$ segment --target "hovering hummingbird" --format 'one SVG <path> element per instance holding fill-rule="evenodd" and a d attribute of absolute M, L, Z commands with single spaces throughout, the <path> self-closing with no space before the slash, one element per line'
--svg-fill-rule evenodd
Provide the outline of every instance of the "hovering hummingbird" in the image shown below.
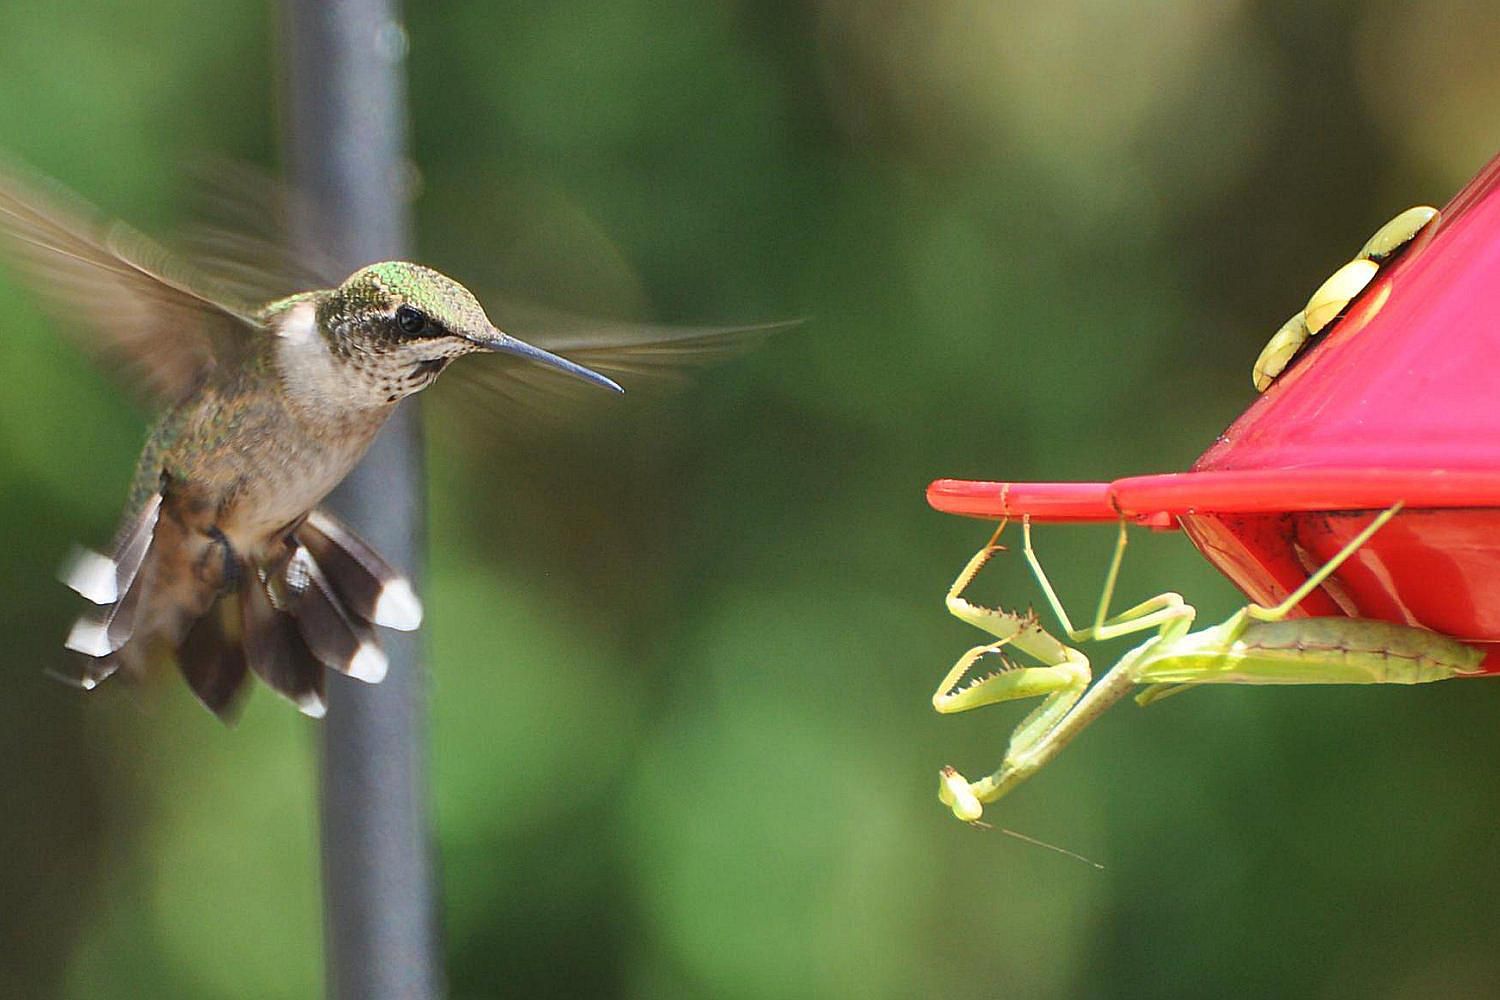
<path fill-rule="evenodd" d="M 53 185 L 0 174 L 0 233 L 13 258 L 68 319 L 84 319 L 84 345 L 132 371 L 150 399 L 164 407 L 140 455 L 119 529 L 106 553 L 78 550 L 63 571 L 64 582 L 96 606 L 78 619 L 64 643 L 83 660 L 78 682 L 88 690 L 120 669 L 134 674 L 163 656 L 174 659 L 196 697 L 222 718 L 231 713 L 250 673 L 315 717 L 325 713 L 325 666 L 371 683 L 381 680 L 388 666 L 375 627 L 412 630 L 422 622 L 422 604 L 405 578 L 320 504 L 355 465 L 401 400 L 430 386 L 456 357 L 478 352 L 499 353 L 620 393 L 613 379 L 500 331 L 467 288 L 436 270 L 402 260 L 370 264 L 331 287 L 313 287 L 261 303 L 243 300 L 232 276 L 188 264 L 120 223 L 107 221 Z M 735 331 L 640 329 L 633 334 L 574 339 L 572 346 L 624 371 L 649 370 L 657 346 L 665 366 L 721 352 Z"/>

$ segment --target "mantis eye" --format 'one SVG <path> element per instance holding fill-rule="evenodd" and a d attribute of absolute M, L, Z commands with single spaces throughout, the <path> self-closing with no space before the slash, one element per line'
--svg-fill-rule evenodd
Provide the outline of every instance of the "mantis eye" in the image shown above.
<path fill-rule="evenodd" d="M 398 325 L 405 334 L 416 336 L 428 330 L 429 321 L 425 314 L 419 310 L 411 306 L 403 304 L 396 309 L 395 316 Z"/>

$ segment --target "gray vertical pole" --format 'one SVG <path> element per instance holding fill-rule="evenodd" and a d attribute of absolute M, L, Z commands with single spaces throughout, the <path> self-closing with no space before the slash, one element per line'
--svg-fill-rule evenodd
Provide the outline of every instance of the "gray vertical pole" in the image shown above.
<path fill-rule="evenodd" d="M 419 1000 L 442 995 L 442 976 L 425 771 L 424 688 L 418 636 L 386 631 L 383 636 L 391 661 L 387 678 L 375 687 L 332 674 L 322 753 L 322 840 L 328 996 L 339 998 Z M 283 0 L 288 162 L 294 186 L 322 210 L 318 220 L 303 220 L 299 239 L 313 239 L 349 271 L 368 262 L 407 257 L 409 224 L 405 176 L 406 117 L 403 66 L 406 45 L 396 0 Z M 419 411 L 408 401 L 385 427 L 362 464 L 334 494 L 332 504 L 355 529 L 421 585 L 425 525 Z"/>

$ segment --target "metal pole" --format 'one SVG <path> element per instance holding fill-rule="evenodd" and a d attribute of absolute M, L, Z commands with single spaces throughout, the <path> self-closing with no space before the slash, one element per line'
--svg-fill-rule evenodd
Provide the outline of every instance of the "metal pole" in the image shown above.
<path fill-rule="evenodd" d="M 322 841 L 328 997 L 417 1000 L 442 995 L 443 985 L 425 768 L 424 690 L 420 642 L 413 634 L 384 633 L 391 668 L 383 683 L 371 687 L 338 675 L 331 676 L 322 758 Z M 283 0 L 287 158 L 294 186 L 320 209 L 319 220 L 304 220 L 300 239 L 313 239 L 349 271 L 365 263 L 407 256 L 406 116 L 403 67 L 406 45 L 396 0 Z M 363 463 L 333 495 L 332 504 L 349 523 L 421 586 L 425 523 L 419 411 L 408 401 L 386 425 Z"/>

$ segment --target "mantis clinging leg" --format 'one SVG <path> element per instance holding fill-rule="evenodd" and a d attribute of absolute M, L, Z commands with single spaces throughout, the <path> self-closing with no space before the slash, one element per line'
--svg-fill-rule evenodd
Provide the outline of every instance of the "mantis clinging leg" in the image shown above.
<path fill-rule="evenodd" d="M 1137 684 L 1150 685 L 1136 699 L 1143 704 L 1190 685 L 1213 683 L 1276 684 L 1379 683 L 1421 683 L 1477 672 L 1483 653 L 1450 637 L 1419 628 L 1377 621 L 1339 618 L 1288 619 L 1288 615 L 1400 509 L 1399 503 L 1383 513 L 1278 606 L 1247 605 L 1221 624 L 1191 633 L 1195 610 L 1175 593 L 1160 594 L 1112 617 L 1107 612 L 1127 542 L 1124 521 L 1093 622 L 1088 628 L 1074 629 L 1032 547 L 1029 517 L 1023 524 L 1024 554 L 1051 608 L 1071 642 L 1103 640 L 1154 629 L 1156 634 L 1128 652 L 1091 688 L 1088 658 L 1046 632 L 1034 614 L 1021 615 L 969 603 L 962 595 L 996 551 L 1004 522 L 986 546 L 970 560 L 946 594 L 949 612 L 993 635 L 998 641 L 971 649 L 958 660 L 932 696 L 937 711 L 951 713 L 1036 695 L 1045 698 L 1014 730 L 1002 764 L 993 774 L 972 783 L 950 766 L 941 771 L 939 797 L 961 819 L 972 822 L 981 817 L 983 804 L 995 801 L 1057 755 L 1082 729 Z M 1001 655 L 1002 669 L 960 687 L 978 661 L 990 655 Z M 1007 646 L 1038 662 L 1024 667 L 1003 658 Z"/>

